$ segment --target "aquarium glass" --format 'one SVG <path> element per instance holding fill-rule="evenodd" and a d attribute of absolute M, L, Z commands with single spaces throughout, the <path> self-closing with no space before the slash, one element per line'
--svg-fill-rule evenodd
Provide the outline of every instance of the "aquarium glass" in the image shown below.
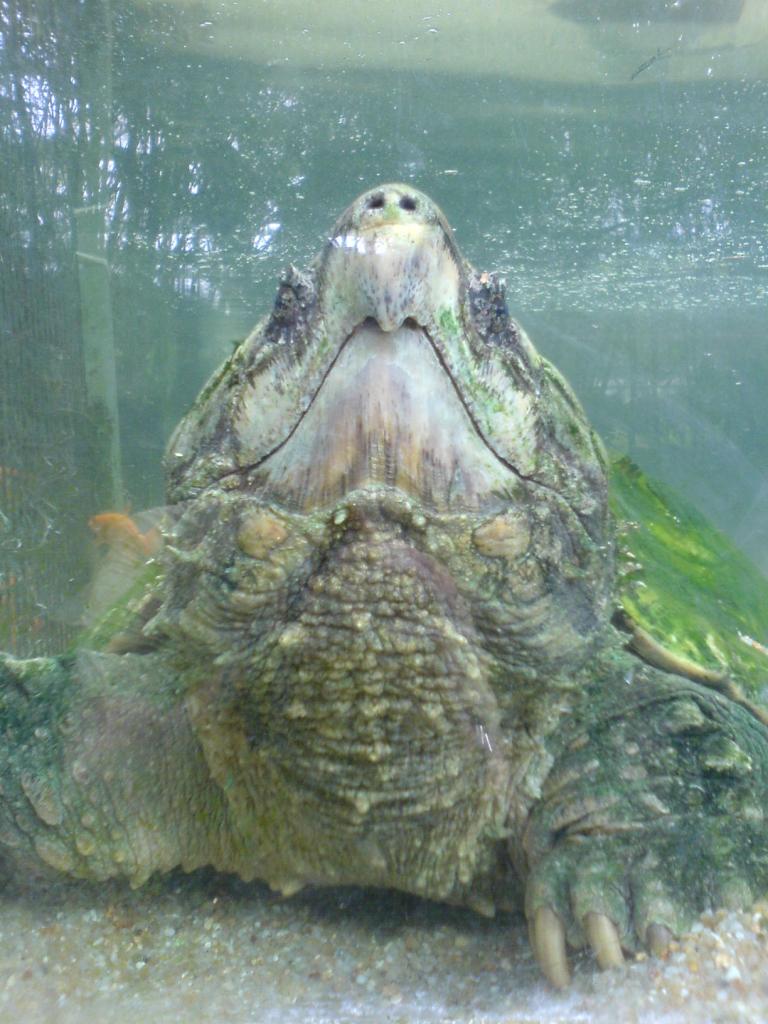
<path fill-rule="evenodd" d="M 125 516 L 146 534 L 141 515 L 164 505 L 163 453 L 172 430 L 216 367 L 272 306 L 280 277 L 290 265 L 304 268 L 320 249 L 337 214 L 361 191 L 388 180 L 413 184 L 441 204 L 463 252 L 478 269 L 504 274 L 508 306 L 538 347 L 567 377 L 612 456 L 625 455 L 725 534 L 757 573 L 768 573 L 768 14 L 764 0 L 440 0 L 323 0 L 3 0 L 0 4 L 0 647 L 26 657 L 64 650 L 86 629 L 101 535 L 93 516 Z"/>

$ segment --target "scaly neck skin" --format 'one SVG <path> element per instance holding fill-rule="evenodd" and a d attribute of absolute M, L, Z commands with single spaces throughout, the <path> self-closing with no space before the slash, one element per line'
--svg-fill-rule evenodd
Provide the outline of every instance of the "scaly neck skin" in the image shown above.
<path fill-rule="evenodd" d="M 305 883 L 382 885 L 459 903 L 490 895 L 498 852 L 512 826 L 523 821 L 551 760 L 543 744 L 569 706 L 570 692 L 558 684 L 556 672 L 516 677 L 490 649 L 486 630 L 495 633 L 494 623 L 477 621 L 484 614 L 445 555 L 460 544 L 458 525 L 452 537 L 426 525 L 418 545 L 407 523 L 361 511 L 362 496 L 299 584 L 291 584 L 292 570 L 271 560 L 273 579 L 282 577 L 284 590 L 247 591 L 238 566 L 228 570 L 226 580 L 205 575 L 191 587 L 194 597 L 177 621 L 182 631 L 174 646 L 188 661 L 182 675 L 192 684 L 186 702 L 212 774 L 225 793 L 244 841 L 228 868 L 263 878 L 286 893 Z M 217 647 L 203 654 L 201 625 L 210 622 L 213 608 L 218 616 Z M 260 539 L 281 534 L 261 520 Z M 305 549 L 296 552 L 296 565 L 305 561 Z M 276 549 L 292 542 L 289 534 Z"/>
<path fill-rule="evenodd" d="M 441 805 L 448 808 L 472 797 L 489 756 L 481 738 L 497 734 L 497 705 L 488 683 L 488 665 L 472 623 L 471 610 L 444 568 L 432 557 L 420 551 L 386 525 L 367 522 L 350 531 L 313 575 L 297 600 L 292 622 L 278 625 L 267 642 L 268 656 L 260 659 L 247 702 L 256 722 L 252 733 L 255 750 L 270 748 L 269 758 L 293 776 L 303 792 L 316 793 L 323 814 L 330 813 L 329 802 L 339 801 L 339 819 L 359 824 L 370 811 L 379 826 L 422 814 Z"/>
<path fill-rule="evenodd" d="M 256 648 L 224 651 L 216 659 L 217 668 L 195 673 L 200 682 L 187 699 L 213 774 L 225 789 L 241 826 L 252 836 L 241 872 L 258 874 L 286 892 L 305 882 L 371 884 L 397 887 L 441 899 L 463 899 L 476 875 L 489 873 L 493 848 L 505 834 L 509 771 L 487 659 L 475 633 L 470 608 L 438 560 L 416 549 L 392 523 L 359 520 L 344 532 L 292 599 L 290 622 L 279 619 L 265 629 Z"/>

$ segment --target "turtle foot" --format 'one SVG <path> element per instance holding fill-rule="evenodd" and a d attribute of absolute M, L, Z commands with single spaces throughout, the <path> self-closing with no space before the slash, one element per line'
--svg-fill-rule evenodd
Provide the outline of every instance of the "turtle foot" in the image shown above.
<path fill-rule="evenodd" d="M 529 820 L 523 842 L 527 862 L 526 909 L 534 954 L 548 980 L 559 989 L 570 982 L 567 948 L 590 949 L 603 970 L 622 965 L 625 954 L 646 950 L 658 956 L 705 911 L 720 907 L 743 909 L 768 890 L 768 825 L 763 808 L 768 785 L 768 729 L 742 707 L 705 688 L 644 669 L 640 687 L 629 701 L 593 711 L 592 725 L 573 737 L 560 755 Z"/>

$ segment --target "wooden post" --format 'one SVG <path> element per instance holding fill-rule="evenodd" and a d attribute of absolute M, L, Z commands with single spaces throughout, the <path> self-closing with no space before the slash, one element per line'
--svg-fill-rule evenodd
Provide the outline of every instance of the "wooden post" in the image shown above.
<path fill-rule="evenodd" d="M 82 346 L 88 415 L 94 427 L 93 443 L 99 466 L 106 468 L 105 490 L 108 506 L 118 511 L 124 508 L 119 421 L 109 269 L 103 246 L 103 209 L 99 205 L 75 209 L 76 245 L 81 314 Z"/>

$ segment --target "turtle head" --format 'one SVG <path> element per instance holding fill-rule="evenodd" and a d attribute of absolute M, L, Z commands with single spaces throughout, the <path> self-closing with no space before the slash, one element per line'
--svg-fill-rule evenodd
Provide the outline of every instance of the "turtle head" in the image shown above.
<path fill-rule="evenodd" d="M 407 536 L 412 563 L 435 565 L 434 551 L 457 551 L 450 576 L 479 579 L 500 595 L 498 629 L 510 637 L 511 650 L 523 643 L 548 663 L 586 649 L 607 614 L 612 585 L 611 528 L 601 447 L 568 384 L 538 353 L 508 312 L 503 279 L 495 273 L 478 273 L 461 257 L 442 212 L 427 196 L 407 185 L 381 185 L 362 194 L 340 215 L 308 274 L 291 269 L 281 282 L 274 309 L 211 381 L 174 436 L 169 451 L 171 500 L 200 497 L 207 488 L 241 494 L 250 509 L 277 509 L 299 532 L 317 529 L 330 546 L 382 529 L 388 538 Z M 262 550 L 260 533 L 250 548 Z"/>
<path fill-rule="evenodd" d="M 334 511 L 354 494 L 376 504 L 385 490 L 442 514 L 499 511 L 511 503 L 562 502 L 567 516 L 588 522 L 587 533 L 601 540 L 607 524 L 604 474 L 600 446 L 567 384 L 538 354 L 508 312 L 503 281 L 496 273 L 478 273 L 462 258 L 444 214 L 427 195 L 406 184 L 385 184 L 362 193 L 338 218 L 308 274 L 291 269 L 281 282 L 274 309 L 213 378 L 174 435 L 169 448 L 170 500 L 193 497 L 211 485 L 237 489 L 306 513 Z"/>

